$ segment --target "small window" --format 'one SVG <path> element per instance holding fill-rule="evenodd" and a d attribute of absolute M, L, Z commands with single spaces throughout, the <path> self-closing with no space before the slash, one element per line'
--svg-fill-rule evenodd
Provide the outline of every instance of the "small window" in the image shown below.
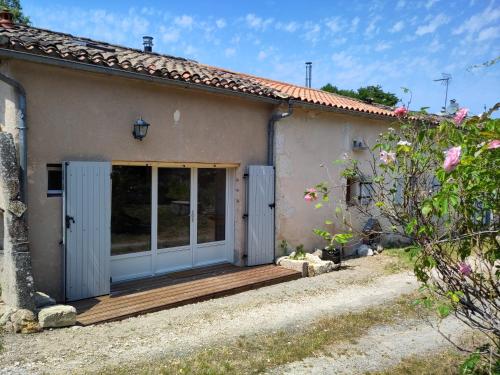
<path fill-rule="evenodd" d="M 372 182 L 368 181 L 361 181 L 357 179 L 353 178 L 347 178 L 346 191 L 346 203 L 349 205 L 361 204 L 365 205 L 371 203 L 373 194 L 373 189 Z"/>
<path fill-rule="evenodd" d="M 373 191 L 373 189 L 372 182 L 368 181 L 360 181 L 359 184 L 359 194 L 358 198 L 360 203 L 365 205 L 370 203 L 372 199 Z"/>
<path fill-rule="evenodd" d="M 47 164 L 47 197 L 53 197 L 62 196 L 62 185 L 63 187 L 62 178 L 62 164 Z"/>

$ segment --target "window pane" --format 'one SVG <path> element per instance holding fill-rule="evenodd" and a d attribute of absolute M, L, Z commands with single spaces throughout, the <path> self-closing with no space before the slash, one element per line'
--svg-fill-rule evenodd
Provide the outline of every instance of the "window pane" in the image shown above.
<path fill-rule="evenodd" d="M 198 169 L 198 220 L 197 243 L 204 243 L 216 241 L 221 241 L 225 239 L 225 219 L 226 197 L 226 169 Z"/>
<path fill-rule="evenodd" d="M 158 249 L 189 245 L 190 243 L 190 174 L 191 170 L 186 168 L 181 169 L 173 168 L 159 168 L 158 173 Z"/>
<path fill-rule="evenodd" d="M 58 164 L 47 164 L 47 191 L 49 196 L 58 195 L 58 196 L 62 195 L 62 166 Z"/>
<path fill-rule="evenodd" d="M 112 247 L 111 254 L 114 255 L 124 254 L 151 250 L 151 168 L 144 166 L 113 166 L 112 183 Z"/>

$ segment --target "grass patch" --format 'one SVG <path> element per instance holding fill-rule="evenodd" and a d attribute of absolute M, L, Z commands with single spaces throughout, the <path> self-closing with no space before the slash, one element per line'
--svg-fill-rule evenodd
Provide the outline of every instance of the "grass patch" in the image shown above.
<path fill-rule="evenodd" d="M 467 357 L 467 353 L 460 353 L 452 350 L 426 356 L 410 357 L 404 360 L 396 366 L 381 372 L 370 372 L 369 375 L 433 375 L 437 374 L 444 375 L 460 375 L 460 365 L 464 362 Z"/>
<path fill-rule="evenodd" d="M 393 323 L 399 319 L 414 318 L 425 312 L 411 302 L 416 298 L 413 294 L 402 297 L 389 305 L 376 307 L 359 312 L 324 318 L 315 322 L 310 326 L 247 337 L 241 337 L 233 342 L 218 346 L 208 347 L 196 353 L 182 357 L 160 359 L 153 362 L 102 369 L 101 374 L 193 374 L 206 375 L 243 374 L 254 374 L 261 373 L 271 368 L 319 354 L 325 354 L 325 350 L 331 345 L 346 342 L 354 343 L 359 338 L 364 335 L 367 330 L 374 326 Z"/>
<path fill-rule="evenodd" d="M 415 260 L 411 258 L 410 253 L 403 248 L 397 248 L 395 249 L 385 249 L 383 253 L 388 256 L 394 258 L 392 262 L 386 265 L 384 269 L 386 273 L 392 274 L 410 270 L 410 271 L 414 269 Z"/>

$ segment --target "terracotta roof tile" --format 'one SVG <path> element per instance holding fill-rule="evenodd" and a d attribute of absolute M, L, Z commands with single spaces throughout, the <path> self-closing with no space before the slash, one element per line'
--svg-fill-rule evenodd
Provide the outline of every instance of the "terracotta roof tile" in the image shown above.
<path fill-rule="evenodd" d="M 0 27 L 0 49 L 9 49 L 39 55 L 49 56 L 65 60 L 76 61 L 94 65 L 98 65 L 120 70 L 133 71 L 140 74 L 156 76 L 168 79 L 195 83 L 249 94 L 277 99 L 289 99 L 317 105 L 393 117 L 393 110 L 362 102 L 358 100 L 314 89 L 231 71 L 198 63 L 194 61 L 182 58 L 145 52 L 141 50 L 123 47 L 57 32 L 17 24 L 12 27 L 6 28 Z"/>

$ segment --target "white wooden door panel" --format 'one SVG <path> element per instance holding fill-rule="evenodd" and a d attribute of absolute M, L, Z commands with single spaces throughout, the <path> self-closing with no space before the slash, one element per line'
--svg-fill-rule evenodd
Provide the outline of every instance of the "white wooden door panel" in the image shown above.
<path fill-rule="evenodd" d="M 271 166 L 249 166 L 248 173 L 248 212 L 247 265 L 251 266 L 263 264 L 268 264 L 274 262 L 274 168 Z"/>
<path fill-rule="evenodd" d="M 64 211 L 63 215 L 65 231 L 64 241 L 65 245 L 66 281 L 66 300 L 75 300 L 108 294 L 110 287 L 110 252 L 111 182 L 110 178 L 111 164 L 107 162 L 72 162 L 65 162 L 64 175 L 65 180 L 64 193 Z"/>

